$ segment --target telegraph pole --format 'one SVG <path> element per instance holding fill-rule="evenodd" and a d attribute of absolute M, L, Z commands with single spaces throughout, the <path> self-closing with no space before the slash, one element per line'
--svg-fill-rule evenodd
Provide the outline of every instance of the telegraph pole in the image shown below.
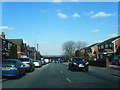
<path fill-rule="evenodd" d="M 36 55 L 37 60 L 38 58 L 38 50 L 39 44 L 37 42 L 37 48 L 36 53 L 37 51 Z"/>

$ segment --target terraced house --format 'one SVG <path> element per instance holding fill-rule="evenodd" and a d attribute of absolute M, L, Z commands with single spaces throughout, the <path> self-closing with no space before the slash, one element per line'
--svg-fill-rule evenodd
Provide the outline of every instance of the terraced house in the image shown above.
<path fill-rule="evenodd" d="M 99 59 L 103 59 L 107 57 L 108 57 L 111 62 L 111 58 L 112 59 L 114 55 L 116 55 L 118 50 L 120 46 L 120 36 L 116 36 L 116 37 L 111 38 L 107 40 L 106 40 L 98 45 L 98 52 L 95 54 L 97 54 Z"/>
<path fill-rule="evenodd" d="M 7 39 L 7 40 L 16 44 L 17 46 L 17 50 L 18 58 L 21 58 L 24 54 L 24 44 L 22 39 Z"/>
<path fill-rule="evenodd" d="M 99 60 L 102 60 L 107 58 L 108 56 L 110 62 L 112 58 L 116 55 L 120 55 L 120 36 L 116 36 L 116 37 L 111 38 L 99 43 L 96 43 L 82 49 L 81 50 L 82 54 L 83 53 L 87 52 L 88 53 L 90 57 L 95 57 Z"/>
<path fill-rule="evenodd" d="M 13 45 L 16 46 L 16 44 L 6 39 L 5 38 L 5 34 L 2 32 L 0 35 L 0 60 L 2 60 L 8 58 L 9 56 L 10 47 Z"/>

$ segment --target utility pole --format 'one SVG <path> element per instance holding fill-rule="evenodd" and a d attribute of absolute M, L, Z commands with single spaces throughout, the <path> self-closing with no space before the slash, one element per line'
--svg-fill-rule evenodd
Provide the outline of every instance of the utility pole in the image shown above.
<path fill-rule="evenodd" d="M 37 46 L 36 55 L 37 60 L 38 58 L 38 50 L 39 44 L 37 42 Z"/>

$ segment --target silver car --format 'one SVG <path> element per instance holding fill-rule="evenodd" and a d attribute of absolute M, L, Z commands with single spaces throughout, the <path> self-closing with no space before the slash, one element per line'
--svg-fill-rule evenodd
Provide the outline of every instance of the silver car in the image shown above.
<path fill-rule="evenodd" d="M 19 60 L 21 60 L 23 65 L 25 66 L 26 71 L 30 71 L 31 72 L 35 70 L 35 67 L 32 59 L 30 58 L 19 58 Z"/>
<path fill-rule="evenodd" d="M 33 60 L 33 62 L 36 68 L 37 67 L 41 67 L 42 66 L 42 62 L 39 60 Z"/>

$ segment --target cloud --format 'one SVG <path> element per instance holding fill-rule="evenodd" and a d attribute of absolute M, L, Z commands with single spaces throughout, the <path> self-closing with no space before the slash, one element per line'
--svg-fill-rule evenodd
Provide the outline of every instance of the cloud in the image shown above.
<path fill-rule="evenodd" d="M 52 0 L 52 2 L 64 2 L 61 0 Z"/>
<path fill-rule="evenodd" d="M 91 16 L 91 18 L 92 18 L 105 17 L 112 16 L 112 14 L 111 13 L 99 12 L 98 13 Z"/>
<path fill-rule="evenodd" d="M 4 31 L 5 30 L 11 30 L 16 28 L 5 26 L 0 26 L 0 32 Z"/>
<path fill-rule="evenodd" d="M 100 30 L 96 29 L 97 30 L 92 30 L 92 32 L 100 32 Z"/>
<path fill-rule="evenodd" d="M 107 35 L 107 37 L 114 37 L 118 35 L 116 34 L 111 34 Z"/>
<path fill-rule="evenodd" d="M 69 18 L 68 17 L 68 16 L 62 13 L 58 13 L 57 16 L 63 19 Z"/>
<path fill-rule="evenodd" d="M 71 2 L 80 2 L 80 0 L 71 0 Z"/>
<path fill-rule="evenodd" d="M 35 45 L 35 43 L 38 44 L 48 44 L 48 42 L 39 42 L 29 41 L 25 41 L 27 42 L 23 41 L 26 43 L 31 45 Z"/>
<path fill-rule="evenodd" d="M 16 28 L 5 26 L 0 26 L 0 29 L 14 29 Z"/>
<path fill-rule="evenodd" d="M 48 44 L 48 42 L 36 42 L 39 44 Z"/>
<path fill-rule="evenodd" d="M 91 12 L 87 13 L 89 15 L 94 14 L 94 11 L 89 11 Z"/>
<path fill-rule="evenodd" d="M 72 16 L 72 17 L 77 18 L 81 17 L 80 16 L 78 13 L 74 13 Z"/>

